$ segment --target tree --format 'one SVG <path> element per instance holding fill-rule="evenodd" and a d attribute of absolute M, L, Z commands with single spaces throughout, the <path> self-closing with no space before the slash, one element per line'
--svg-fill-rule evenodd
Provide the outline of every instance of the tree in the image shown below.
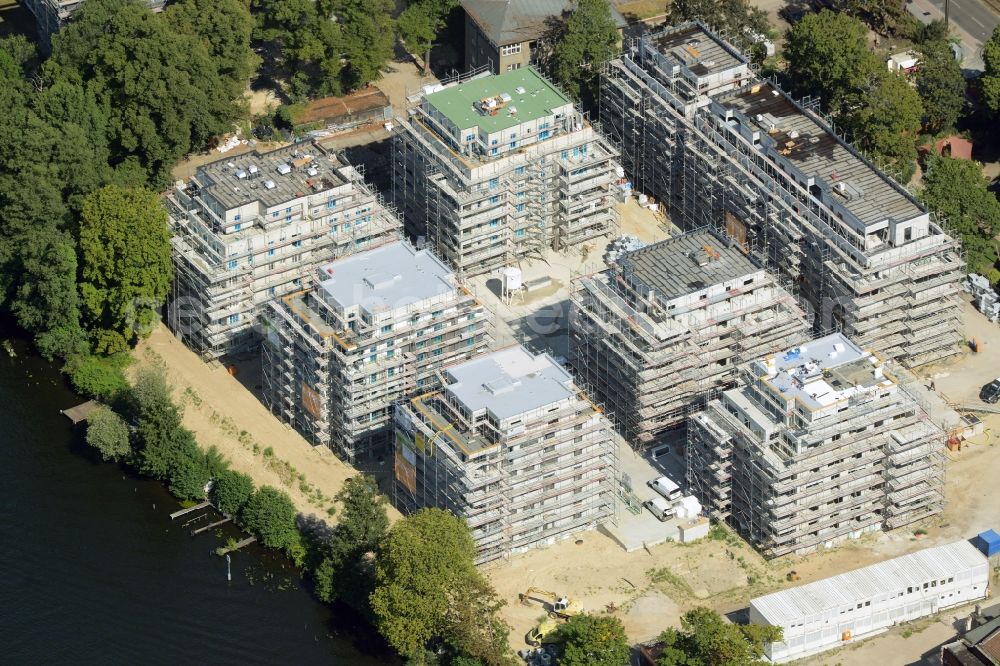
<path fill-rule="evenodd" d="M 874 30 L 883 35 L 897 34 L 901 27 L 905 25 L 907 15 L 903 0 L 848 0 L 844 3 L 845 11 L 864 21 Z"/>
<path fill-rule="evenodd" d="M 270 486 L 261 486 L 247 501 L 240 515 L 243 527 L 259 536 L 263 544 L 270 547 L 289 550 L 299 542 L 299 536 L 295 521 L 296 510 L 287 494 Z"/>
<path fill-rule="evenodd" d="M 372 585 L 371 574 L 363 566 L 366 557 L 375 552 L 379 544 L 384 538 L 389 526 L 385 498 L 380 493 L 373 477 L 366 475 L 358 475 L 347 480 L 334 499 L 342 505 L 339 519 L 324 550 L 324 557 L 317 571 L 317 594 L 323 601 L 332 601 L 338 598 L 346 599 L 355 604 L 364 604 L 371 592 Z"/>
<path fill-rule="evenodd" d="M 375 589 L 369 598 L 379 631 L 400 654 L 419 660 L 433 640 L 442 641 L 457 653 L 465 653 L 465 648 L 482 643 L 468 639 L 468 627 L 458 619 L 469 616 L 468 608 L 469 598 L 462 593 L 472 588 L 480 590 L 479 598 L 491 590 L 474 565 L 476 546 L 469 529 L 463 520 L 441 509 L 431 508 L 421 510 L 399 521 L 390 529 L 377 554 L 375 572 Z M 504 640 L 492 644 L 497 646 L 506 644 L 505 626 L 495 618 L 496 602 L 488 600 L 480 608 L 478 622 L 503 635 Z M 488 658 L 502 660 L 509 656 L 506 649 Z"/>
<path fill-rule="evenodd" d="M 558 631 L 563 643 L 564 653 L 559 663 L 568 666 L 624 666 L 629 664 L 630 645 L 621 622 L 618 618 L 610 616 L 598 616 L 587 614 L 580 614 L 570 618 Z"/>
<path fill-rule="evenodd" d="M 254 492 L 254 483 L 248 475 L 232 470 L 226 470 L 215 477 L 212 488 L 211 497 L 215 506 L 221 513 L 231 516 L 238 515 Z"/>
<path fill-rule="evenodd" d="M 788 62 L 787 78 L 791 91 L 799 96 L 808 95 L 821 98 L 824 110 L 838 114 L 845 110 L 845 102 L 870 79 L 873 73 L 886 69 L 866 47 L 867 29 L 860 21 L 845 14 L 824 10 L 818 13 L 808 14 L 789 30 L 783 54 Z"/>
<path fill-rule="evenodd" d="M 87 353 L 79 353 L 70 357 L 63 368 L 63 372 L 68 375 L 75 390 L 84 395 L 111 402 L 128 393 L 129 385 L 123 371 L 131 360 L 131 356 L 125 353 L 116 354 L 108 356 L 98 356 Z"/>
<path fill-rule="evenodd" d="M 983 46 L 984 73 L 980 78 L 980 83 L 984 105 L 995 116 L 1000 115 L 1000 25 L 994 29 L 989 40 Z"/>
<path fill-rule="evenodd" d="M 923 116 L 923 108 L 919 95 L 902 76 L 882 68 L 872 75 L 866 85 L 861 86 L 853 95 L 848 108 L 842 115 L 842 122 L 850 131 L 855 144 L 885 162 L 886 166 L 895 172 L 902 183 L 907 183 L 914 173 L 917 154 L 915 143 L 920 129 Z"/>
<path fill-rule="evenodd" d="M 257 19 L 254 38 L 265 52 L 265 63 L 273 63 L 276 73 L 288 77 L 291 97 L 297 99 L 316 94 L 340 94 L 342 90 L 342 67 L 343 39 L 340 23 L 330 20 L 334 10 L 334 0 L 252 0 L 252 10 Z"/>
<path fill-rule="evenodd" d="M 669 628 L 660 635 L 659 639 L 664 645 L 664 650 L 657 662 L 658 666 L 764 666 L 770 662 L 763 659 L 765 644 L 782 640 L 782 631 L 780 627 L 756 625 L 738 625 L 728 623 L 716 612 L 706 608 L 696 608 L 684 614 L 681 619 L 681 629 Z"/>
<path fill-rule="evenodd" d="M 432 46 L 440 31 L 445 25 L 449 15 L 458 5 L 457 0 L 410 0 L 405 10 L 397 17 L 396 24 L 397 31 L 402 42 L 407 49 L 414 53 L 422 54 L 424 61 L 424 69 L 429 71 L 431 66 L 430 62 Z"/>
<path fill-rule="evenodd" d="M 395 7 L 394 0 L 338 0 L 334 11 L 342 27 L 343 51 L 347 60 L 347 66 L 342 76 L 346 90 L 358 89 L 381 77 L 381 70 L 393 58 L 395 31 L 391 15 Z"/>
<path fill-rule="evenodd" d="M 675 0 L 669 4 L 669 22 L 675 25 L 685 21 L 700 20 L 707 25 L 731 37 L 734 44 L 746 51 L 754 51 L 760 37 L 764 37 L 771 33 L 771 25 L 766 11 L 752 5 L 746 0 Z M 764 56 L 756 52 L 755 60 L 762 61 Z"/>
<path fill-rule="evenodd" d="M 554 45 L 551 56 L 551 74 L 562 90 L 575 99 L 594 94 L 593 88 L 601 67 L 615 55 L 618 49 L 619 34 L 612 17 L 608 0 L 579 0 L 576 7 L 569 17 L 561 34 Z"/>
<path fill-rule="evenodd" d="M 929 132 L 934 133 L 953 128 L 960 116 L 965 103 L 965 80 L 947 40 L 926 41 L 920 45 L 920 61 L 916 76 L 917 91 L 922 101 L 925 117 L 925 127 Z"/>
<path fill-rule="evenodd" d="M 1000 231 L 1000 204 L 995 195 L 988 190 L 981 166 L 976 162 L 933 155 L 928 158 L 923 178 L 924 188 L 920 196 L 930 209 L 944 218 L 950 230 L 960 237 L 965 251 L 968 271 L 985 274 L 998 262 L 995 238 Z"/>
<path fill-rule="evenodd" d="M 136 337 L 138 332 L 148 329 L 156 316 L 156 310 L 167 295 L 171 277 L 170 235 L 165 208 L 156 194 L 150 191 L 125 189 L 117 186 L 107 186 L 94 192 L 86 198 L 80 220 L 80 282 L 84 319 L 92 331 L 97 352 L 112 353 L 124 350 Z"/>
<path fill-rule="evenodd" d="M 131 452 L 130 440 L 128 427 L 124 420 L 116 413 L 106 406 L 100 406 L 89 415 L 87 423 L 86 440 L 89 445 L 97 450 L 105 461 L 118 461 L 127 457 Z"/>

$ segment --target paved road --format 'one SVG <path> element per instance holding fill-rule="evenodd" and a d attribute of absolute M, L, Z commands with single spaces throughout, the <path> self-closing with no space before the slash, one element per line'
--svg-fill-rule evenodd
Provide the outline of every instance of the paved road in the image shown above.
<path fill-rule="evenodd" d="M 950 0 L 950 20 L 964 30 L 981 43 L 987 42 L 994 29 L 1000 22 L 1000 16 L 980 0 Z M 944 9 L 944 0 L 931 0 L 932 4 L 943 13 Z"/>

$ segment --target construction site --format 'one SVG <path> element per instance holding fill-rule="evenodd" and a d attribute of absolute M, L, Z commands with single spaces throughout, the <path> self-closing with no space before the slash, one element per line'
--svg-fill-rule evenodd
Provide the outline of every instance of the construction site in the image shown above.
<path fill-rule="evenodd" d="M 943 445 L 947 438 L 913 394 L 889 372 L 887 364 L 875 353 L 866 351 L 838 332 L 751 362 L 742 366 L 740 387 L 727 391 L 690 419 L 688 430 L 687 479 L 693 491 L 719 520 L 727 520 L 766 557 L 800 554 L 872 531 L 898 528 L 939 513 L 943 505 Z"/>
<path fill-rule="evenodd" d="M 615 204 L 627 184 L 615 152 L 567 97 L 530 67 L 496 75 L 483 72 L 430 86 L 413 96 L 414 103 L 405 119 L 394 120 L 392 171 L 392 200 L 404 216 L 407 232 L 451 264 L 462 278 L 517 264 L 523 257 L 540 257 L 545 249 L 565 250 L 617 232 L 618 220 Z"/>
<path fill-rule="evenodd" d="M 165 197 L 171 224 L 175 275 L 168 310 L 168 325 L 185 343 L 208 360 L 228 354 L 256 349 L 259 339 L 259 316 L 271 300 L 309 288 L 318 268 L 329 260 L 399 239 L 402 224 L 366 184 L 361 171 L 315 144 L 299 144 L 264 153 L 250 152 L 200 166 L 193 177 L 180 183 Z"/>
<path fill-rule="evenodd" d="M 466 519 L 477 543 L 480 563 L 556 542 L 614 519 L 617 478 L 617 437 L 599 409 L 575 386 L 571 375 L 547 354 L 536 354 L 516 345 L 448 367 L 443 373 L 441 390 L 423 394 L 400 404 L 395 415 L 396 437 L 394 503 L 404 514 L 423 507 L 443 507 Z"/>
<path fill-rule="evenodd" d="M 385 446 L 390 440 L 393 403 L 438 385 L 438 369 L 482 353 L 489 344 L 488 311 L 455 278 L 453 272 L 428 250 L 417 250 L 406 242 L 394 242 L 322 265 L 312 289 L 296 292 L 272 301 L 262 319 L 265 331 L 262 366 L 264 403 L 279 419 L 299 429 L 310 442 L 331 446 L 346 461 L 355 464 L 388 452 Z"/>
<path fill-rule="evenodd" d="M 621 57 L 612 61 L 601 78 L 600 123 L 603 132 L 622 154 L 623 166 L 637 189 L 659 198 L 675 224 L 686 230 L 708 226 L 723 230 L 748 253 L 757 256 L 808 303 L 815 331 L 839 329 L 865 348 L 874 349 L 910 368 L 938 361 L 958 353 L 958 293 L 964 262 L 958 242 L 946 233 L 916 198 L 834 131 L 830 122 L 819 114 L 814 100 L 795 101 L 773 83 L 757 77 L 743 55 L 700 23 L 688 23 L 628 41 Z"/>
<path fill-rule="evenodd" d="M 658 442 L 664 435 L 683 427 L 688 411 L 735 382 L 737 367 L 743 362 L 807 340 L 808 325 L 794 298 L 773 279 L 762 263 L 717 231 L 703 229 L 674 237 L 624 255 L 604 271 L 578 279 L 574 289 L 569 352 L 578 380 L 606 406 L 630 444 L 642 450 Z"/>

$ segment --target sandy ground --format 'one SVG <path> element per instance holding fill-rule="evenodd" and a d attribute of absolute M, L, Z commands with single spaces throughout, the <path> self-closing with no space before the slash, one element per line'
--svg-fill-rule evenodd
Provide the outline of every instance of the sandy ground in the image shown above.
<path fill-rule="evenodd" d="M 422 74 L 414 62 L 406 62 L 390 62 L 387 68 L 383 73 L 382 78 L 374 83 L 390 100 L 395 115 L 400 116 L 404 115 L 407 105 L 405 100 L 407 95 L 414 93 L 424 85 L 438 82 L 436 77 L 432 73 Z"/>
<path fill-rule="evenodd" d="M 207 364 L 174 337 L 162 324 L 135 350 L 139 365 L 162 362 L 176 399 L 184 407 L 183 422 L 194 432 L 202 447 L 216 446 L 231 463 L 232 468 L 250 475 L 258 485 L 267 484 L 287 491 L 301 514 L 329 518 L 328 510 L 333 504 L 332 499 L 346 479 L 357 473 L 355 469 L 339 460 L 328 447 L 313 447 L 297 433 L 277 420 L 256 397 L 220 364 Z M 398 519 L 398 512 L 389 507 L 390 519 Z"/>
<path fill-rule="evenodd" d="M 685 545 L 670 543 L 627 554 L 602 532 L 591 532 L 555 546 L 522 554 L 486 569 L 501 596 L 509 602 L 502 612 L 513 628 L 512 646 L 523 647 L 523 637 L 544 611 L 537 602 L 525 607 L 518 602 L 518 593 L 533 585 L 578 600 L 587 611 L 602 613 L 613 602 L 631 640 L 650 640 L 667 626 L 676 625 L 683 611 L 704 604 L 726 614 L 745 607 L 751 598 L 789 586 L 785 576 L 794 569 L 802 584 L 930 546 L 970 537 L 985 529 L 1000 527 L 1000 486 L 994 480 L 1000 476 L 1000 447 L 989 432 L 964 444 L 962 450 L 948 454 L 945 513 L 920 525 L 929 533 L 920 539 L 913 535 L 916 524 L 892 533 L 874 534 L 827 551 L 766 561 L 735 536 Z M 925 377 L 935 377 L 936 389 L 948 397 L 975 402 L 980 386 L 1000 374 L 1000 326 L 991 324 L 970 306 L 964 309 L 966 334 L 987 341 L 983 353 L 967 353 L 944 365 L 926 369 Z M 805 663 L 825 664 L 917 663 L 953 633 L 946 613 L 942 620 L 928 621 L 926 628 L 917 632 L 918 622 L 907 639 L 901 636 L 902 630 L 871 639 L 835 654 L 825 653 Z M 1000 415 L 980 414 L 990 431 L 1000 432 Z"/>

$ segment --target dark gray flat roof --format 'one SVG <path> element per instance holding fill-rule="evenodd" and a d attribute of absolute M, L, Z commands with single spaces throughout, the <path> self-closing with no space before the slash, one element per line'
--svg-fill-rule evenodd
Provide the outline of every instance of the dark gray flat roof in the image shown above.
<path fill-rule="evenodd" d="M 738 280 L 746 276 L 759 272 L 762 268 L 748 257 L 734 244 L 730 246 L 726 238 L 707 230 L 696 230 L 655 244 L 627 254 L 618 260 L 622 270 L 656 291 L 666 301 L 702 290 L 712 285 Z"/>
<path fill-rule="evenodd" d="M 700 77 L 732 68 L 745 63 L 745 60 L 738 57 L 720 40 L 697 23 L 691 23 L 650 35 L 650 38 L 664 55 L 683 64 Z"/>

